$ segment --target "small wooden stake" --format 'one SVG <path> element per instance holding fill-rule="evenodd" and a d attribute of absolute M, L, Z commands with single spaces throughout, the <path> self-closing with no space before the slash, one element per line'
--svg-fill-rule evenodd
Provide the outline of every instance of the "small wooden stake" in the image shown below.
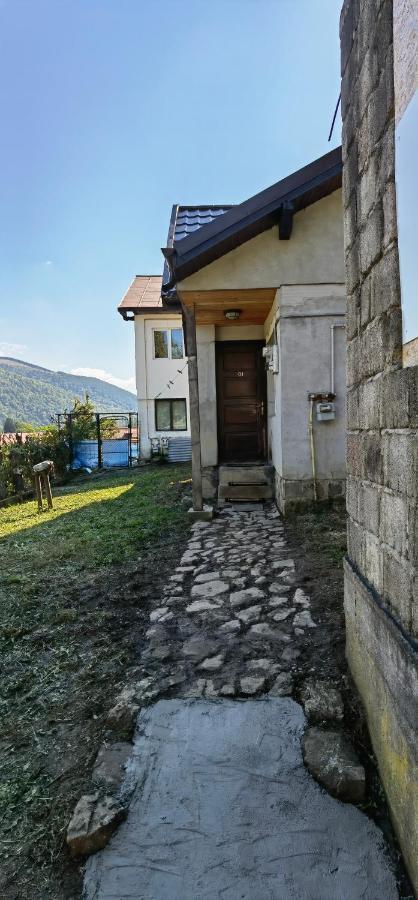
<path fill-rule="evenodd" d="M 53 509 L 52 496 L 50 482 L 49 474 L 46 470 L 43 474 L 42 472 L 45 492 L 49 509 Z"/>
<path fill-rule="evenodd" d="M 39 474 L 35 473 L 35 486 L 38 505 L 38 511 L 42 511 L 42 492 L 41 479 Z"/>

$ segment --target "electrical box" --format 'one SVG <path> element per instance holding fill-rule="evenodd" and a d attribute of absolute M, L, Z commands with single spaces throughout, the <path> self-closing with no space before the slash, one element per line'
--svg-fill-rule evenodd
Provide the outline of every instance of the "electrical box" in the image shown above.
<path fill-rule="evenodd" d="M 331 421 L 335 419 L 335 404 L 332 402 L 318 402 L 316 406 L 316 417 L 318 421 Z"/>
<path fill-rule="evenodd" d="M 279 360 L 278 347 L 276 344 L 272 345 L 266 345 L 262 350 L 263 356 L 265 360 L 266 364 L 266 370 L 274 373 L 278 373 L 279 369 Z"/>

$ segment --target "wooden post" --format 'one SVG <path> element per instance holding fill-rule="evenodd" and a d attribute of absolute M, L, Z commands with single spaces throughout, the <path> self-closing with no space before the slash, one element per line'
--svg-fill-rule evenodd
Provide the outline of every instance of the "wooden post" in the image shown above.
<path fill-rule="evenodd" d="M 50 483 L 49 472 L 45 471 L 41 476 L 44 484 L 44 488 L 48 506 L 49 510 L 53 508 L 52 496 Z"/>
<path fill-rule="evenodd" d="M 35 485 L 38 507 L 38 511 L 42 511 L 42 488 L 40 475 L 36 473 L 34 477 L 35 477 Z"/>
<path fill-rule="evenodd" d="M 201 454 L 200 431 L 200 422 L 198 380 L 197 349 L 195 313 L 194 309 L 182 304 L 183 318 L 185 333 L 186 351 L 188 359 L 188 369 L 191 437 L 192 453 L 192 487 L 193 509 L 200 512 L 203 508 L 202 487 Z"/>

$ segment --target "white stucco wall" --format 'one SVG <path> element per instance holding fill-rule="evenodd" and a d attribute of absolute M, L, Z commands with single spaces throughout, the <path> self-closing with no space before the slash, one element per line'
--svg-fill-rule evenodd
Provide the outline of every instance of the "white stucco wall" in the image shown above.
<path fill-rule="evenodd" d="M 279 374 L 275 376 L 277 401 L 275 419 L 270 424 L 272 459 L 279 474 L 284 478 L 309 480 L 312 476 L 312 467 L 308 424 L 309 410 L 308 393 L 330 392 L 331 388 L 331 325 L 344 325 L 345 311 L 345 289 L 343 285 L 288 286 L 281 289 L 277 313 L 279 348 Z M 336 418 L 330 422 L 318 422 L 314 417 L 314 433 L 317 479 L 339 479 L 345 477 L 345 410 L 346 406 L 345 367 L 345 330 L 339 327 L 334 329 L 334 383 Z"/>
<path fill-rule="evenodd" d="M 236 289 L 278 287 L 282 284 L 343 283 L 345 279 L 343 245 L 343 220 L 341 191 L 339 190 L 295 215 L 291 240 L 280 242 L 277 226 L 261 234 L 195 273 L 180 283 L 179 288 L 185 290 Z"/>
<path fill-rule="evenodd" d="M 136 367 L 136 381 L 141 441 L 141 454 L 146 458 L 150 457 L 151 444 L 150 439 L 154 437 L 170 437 L 190 435 L 190 424 L 188 374 L 185 358 L 181 359 L 154 359 L 153 331 L 157 329 L 174 328 L 182 328 L 182 316 L 173 314 L 165 316 L 135 316 L 135 345 Z M 155 425 L 155 399 L 158 394 L 163 399 L 186 399 L 187 407 L 187 431 L 157 432 Z M 177 379 L 170 389 L 167 387 L 169 380 Z M 183 374 L 179 375 L 178 370 L 184 368 Z"/>

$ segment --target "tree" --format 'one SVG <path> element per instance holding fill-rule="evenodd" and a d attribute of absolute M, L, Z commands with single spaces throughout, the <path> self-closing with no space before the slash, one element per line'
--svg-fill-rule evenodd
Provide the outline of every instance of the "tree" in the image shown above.
<path fill-rule="evenodd" d="M 3 429 L 4 433 L 15 433 L 17 429 L 16 428 L 16 422 L 9 416 L 7 416 L 4 422 L 4 426 Z"/>
<path fill-rule="evenodd" d="M 73 444 L 83 440 L 97 440 L 97 422 L 94 404 L 93 404 L 87 393 L 84 402 L 75 398 L 73 407 L 67 415 L 65 428 L 67 439 L 72 439 Z M 102 439 L 112 439 L 117 433 L 118 429 L 114 419 L 107 417 L 100 420 L 100 433 Z"/>
<path fill-rule="evenodd" d="M 22 421 L 17 421 L 15 424 L 15 428 L 16 432 L 31 433 L 40 430 L 41 426 L 37 427 L 28 422 Z"/>

